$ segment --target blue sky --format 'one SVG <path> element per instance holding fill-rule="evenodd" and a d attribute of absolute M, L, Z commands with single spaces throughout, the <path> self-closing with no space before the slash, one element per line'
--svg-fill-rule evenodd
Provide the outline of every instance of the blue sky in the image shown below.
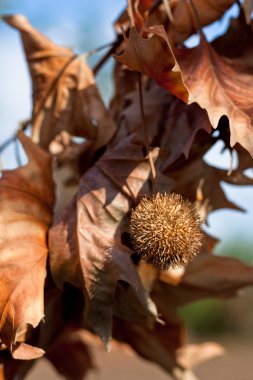
<path fill-rule="evenodd" d="M 24 1 L 16 0 L 0 0 L 0 14 L 19 13 L 26 15 L 34 26 L 56 42 L 72 48 L 78 53 L 91 50 L 113 40 L 114 36 L 112 25 L 117 16 L 126 4 L 126 0 L 49 0 L 28 0 Z M 26 65 L 18 33 L 0 21 L 0 89 L 0 143 L 10 136 L 17 128 L 19 122 L 28 118 L 31 110 L 31 89 Z M 213 213 L 210 217 L 208 231 L 218 237 L 225 238 L 218 250 L 222 252 L 227 240 L 232 237 L 236 239 L 242 238 L 246 244 L 253 244 L 253 236 L 252 232 L 253 226 L 253 187 L 243 189 L 234 186 L 224 185 L 230 199 L 249 211 L 247 214 L 224 210 Z M 111 94 L 110 77 L 112 63 L 109 62 L 97 78 L 103 97 L 108 101 L 108 94 Z M 227 27 L 230 15 L 235 16 L 238 11 L 236 5 L 224 19 L 205 29 L 209 40 L 221 33 Z M 218 144 L 207 158 L 212 164 L 225 168 L 229 166 L 229 155 L 220 156 L 219 152 L 221 148 Z M 3 163 L 5 167 L 13 167 L 15 163 L 12 147 L 3 154 Z M 198 39 L 195 35 L 188 41 L 190 47 L 196 44 Z"/>

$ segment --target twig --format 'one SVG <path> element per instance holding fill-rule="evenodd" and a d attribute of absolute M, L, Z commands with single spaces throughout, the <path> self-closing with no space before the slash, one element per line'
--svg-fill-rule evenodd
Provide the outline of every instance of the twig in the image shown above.
<path fill-rule="evenodd" d="M 134 27 L 135 24 L 134 15 L 132 0 L 128 0 L 128 8 L 127 6 L 128 14 L 130 19 L 130 23 L 131 27 Z"/>
<path fill-rule="evenodd" d="M 119 47 L 123 40 L 123 36 L 122 35 L 118 35 L 117 39 L 114 44 L 111 48 L 98 62 L 94 67 L 93 70 L 94 75 L 96 75 L 102 67 L 110 57 L 110 56 L 114 54 L 117 48 Z M 151 6 L 150 10 L 150 14 L 152 14 L 157 8 L 160 4 L 161 4 L 162 0 L 158 0 Z M 125 31 L 124 32 L 126 36 L 128 34 L 129 28 Z"/>
<path fill-rule="evenodd" d="M 169 0 L 163 0 L 163 3 L 166 11 L 168 15 L 168 17 L 170 21 L 170 22 L 174 24 L 174 20 L 173 16 L 169 2 Z"/>
<path fill-rule="evenodd" d="M 86 55 L 84 56 L 89 57 L 100 52 L 100 51 L 105 49 L 114 45 L 115 41 L 109 43 L 107 43 L 97 48 L 86 53 L 83 53 L 83 55 Z"/>
<path fill-rule="evenodd" d="M 0 146 L 0 153 L 1 153 L 12 143 L 16 140 L 16 135 L 14 135 L 12 136 L 3 142 Z"/>
<path fill-rule="evenodd" d="M 158 191 L 155 178 L 156 178 L 156 172 L 153 159 L 151 153 L 149 140 L 148 131 L 146 125 L 145 115 L 144 108 L 143 95 L 142 84 L 141 75 L 142 74 L 138 73 L 138 80 L 139 94 L 140 108 L 142 120 L 142 124 L 144 135 L 145 142 L 145 146 L 147 151 L 148 158 L 150 167 L 152 184 L 153 189 L 153 193 L 156 194 Z"/>
<path fill-rule="evenodd" d="M 38 107 L 37 112 L 33 114 L 31 122 L 33 125 L 40 114 L 48 98 L 51 94 L 55 88 L 59 80 L 65 72 L 71 63 L 79 57 L 79 55 L 73 55 L 66 64 L 62 67 L 53 81 L 51 85 L 45 95 L 42 99 Z"/>
<path fill-rule="evenodd" d="M 118 47 L 119 47 L 123 40 L 123 38 L 122 36 L 118 36 L 117 40 L 116 40 L 108 51 L 96 64 L 93 69 L 93 74 L 96 75 L 109 58 L 113 55 Z"/>
<path fill-rule="evenodd" d="M 202 38 L 206 41 L 206 38 L 202 30 L 202 26 L 201 23 L 197 9 L 193 1 L 194 0 L 188 0 L 191 6 L 195 19 L 197 26 L 196 24 L 197 28 L 197 31 Z"/>
<path fill-rule="evenodd" d="M 59 80 L 64 74 L 67 69 L 70 65 L 72 63 L 81 56 L 85 54 L 86 56 L 89 55 L 89 52 L 85 53 L 84 53 L 73 55 L 60 70 L 55 78 L 41 102 L 36 113 L 32 116 L 32 121 L 31 119 L 32 124 L 35 122 L 46 102 L 48 98 L 51 94 L 55 88 Z M 114 45 L 114 43 L 109 43 L 97 48 L 97 49 L 92 50 L 90 55 L 94 54 L 107 47 L 113 44 L 112 48 Z"/>
<path fill-rule="evenodd" d="M 0 146 L 0 154 L 7 148 L 8 148 L 9 145 L 13 143 L 16 145 L 18 141 L 17 142 L 17 138 L 16 133 L 9 138 L 4 141 Z M 28 126 L 30 124 L 31 120 L 30 119 L 22 122 L 20 122 L 19 127 L 17 131 L 24 131 Z M 17 156 L 17 154 L 16 156 L 18 164 L 19 163 L 21 162 L 20 158 L 20 154 L 18 159 Z M 15 149 L 15 154 L 16 154 L 16 150 Z"/>
<path fill-rule="evenodd" d="M 20 157 L 19 142 L 17 138 L 16 138 L 14 142 L 14 148 L 15 156 L 18 166 L 22 166 L 21 155 Z"/>
<path fill-rule="evenodd" d="M 229 175 L 230 177 L 233 172 L 234 160 L 233 149 L 231 149 L 230 151 L 229 149 L 230 157 L 230 162 L 229 169 L 227 173 L 228 177 Z"/>
<path fill-rule="evenodd" d="M 1 173 L 4 169 L 4 167 L 1 155 L 0 156 L 0 171 Z"/>

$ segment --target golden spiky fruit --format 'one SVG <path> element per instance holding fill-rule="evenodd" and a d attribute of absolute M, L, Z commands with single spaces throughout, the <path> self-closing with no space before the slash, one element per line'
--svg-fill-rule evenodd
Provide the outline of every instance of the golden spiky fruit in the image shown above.
<path fill-rule="evenodd" d="M 171 267 L 173 268 L 187 264 L 200 250 L 203 234 L 201 228 L 201 220 L 195 207 L 187 200 L 183 199 L 181 195 L 175 193 L 167 194 L 159 193 L 151 198 L 143 197 L 135 209 L 132 210 L 130 218 L 129 230 L 134 250 L 138 254 L 143 258 L 145 262 L 151 264 L 160 269 L 165 270 Z"/>

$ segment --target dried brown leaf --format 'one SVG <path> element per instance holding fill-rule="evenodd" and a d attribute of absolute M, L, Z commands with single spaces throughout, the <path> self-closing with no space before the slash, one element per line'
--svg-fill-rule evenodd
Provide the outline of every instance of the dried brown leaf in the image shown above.
<path fill-rule="evenodd" d="M 114 67 L 114 71 L 113 76 L 115 88 L 114 89 L 114 94 L 110 104 L 110 113 L 114 119 L 114 120 L 118 121 L 121 113 L 125 106 L 126 100 L 126 95 L 131 92 L 135 91 L 137 87 L 138 78 L 135 72 L 129 69 L 122 66 L 121 63 L 116 61 Z"/>
<path fill-rule="evenodd" d="M 188 266 L 182 281 L 182 285 L 186 285 L 191 288 L 195 287 L 210 292 L 209 294 L 224 297 L 232 294 L 236 294 L 236 291 L 241 288 L 247 286 L 252 285 L 253 279 L 253 267 L 245 264 L 239 260 L 234 258 L 216 256 L 208 253 L 203 253 L 199 255 L 197 259 Z"/>
<path fill-rule="evenodd" d="M 154 273 L 153 268 L 149 266 L 141 267 L 141 276 L 143 282 L 143 274 L 147 286 L 150 285 L 148 277 L 152 277 L 152 284 L 154 288 L 152 292 L 152 298 L 156 303 L 160 317 L 162 321 L 158 323 L 151 329 L 142 324 L 129 322 L 118 318 L 114 318 L 113 335 L 117 340 L 129 344 L 138 354 L 146 359 L 154 362 L 159 365 L 172 376 L 176 380 L 196 379 L 194 375 L 189 369 L 193 363 L 191 363 L 187 354 L 185 346 L 185 332 L 183 324 L 173 304 L 173 297 L 171 304 L 170 293 L 165 293 L 163 288 L 159 286 L 160 282 L 156 283 L 153 281 L 159 273 Z"/>
<path fill-rule="evenodd" d="M 199 131 L 206 131 L 207 133 L 211 133 L 212 128 L 205 110 L 203 110 L 195 103 L 187 105 L 179 99 L 174 98 L 167 112 L 163 134 L 161 139 L 159 159 L 161 163 L 161 170 L 174 162 L 182 155 L 187 159 L 189 156 L 190 150 L 195 139 Z"/>
<path fill-rule="evenodd" d="M 33 140 L 40 143 L 43 148 L 47 148 L 56 135 L 65 130 L 72 135 L 82 136 L 93 140 L 97 149 L 106 144 L 115 132 L 115 125 L 113 121 L 110 117 L 103 103 L 96 86 L 92 71 L 87 64 L 84 57 L 79 57 L 74 54 L 71 49 L 65 48 L 55 44 L 38 31 L 32 27 L 24 16 L 20 15 L 5 16 L 4 19 L 8 24 L 20 31 L 23 44 L 30 71 L 33 87 L 33 103 L 32 130 Z"/>
<path fill-rule="evenodd" d="M 178 277 L 176 282 L 169 271 L 160 272 L 160 280 L 155 282 L 151 294 L 151 296 L 157 305 L 160 318 L 166 322 L 165 326 L 156 325 L 154 330 L 146 331 L 144 326 L 129 326 L 124 322 L 120 322 L 119 328 L 116 324 L 116 336 L 131 345 L 139 354 L 152 361 L 156 362 L 171 373 L 173 369 L 181 367 L 181 375 L 183 373 L 182 368 L 191 368 L 200 362 L 223 353 L 223 349 L 218 345 L 208 343 L 203 345 L 185 346 L 182 337 L 182 328 L 178 312 L 179 308 L 191 302 L 212 297 L 217 297 L 222 299 L 236 295 L 238 290 L 246 286 L 252 285 L 253 277 L 253 267 L 249 266 L 234 258 L 220 257 L 214 255 L 206 252 L 208 244 L 206 244 L 201 254 L 194 259 Z"/>
<path fill-rule="evenodd" d="M 134 24 L 137 29 L 137 30 L 142 31 L 145 27 L 145 20 L 147 19 L 150 8 L 155 4 L 156 0 L 135 0 L 134 5 Z"/>
<path fill-rule="evenodd" d="M 131 28 L 129 38 L 125 50 L 122 54 L 114 57 L 120 62 L 133 70 L 147 75 L 152 78 L 161 86 L 165 88 L 184 101 L 188 101 L 188 92 L 182 80 L 181 74 L 169 42 L 167 35 L 163 26 L 156 26 L 149 28 L 149 32 L 153 34 L 151 38 L 142 38 L 135 28 Z"/>
<path fill-rule="evenodd" d="M 117 340 L 128 344 L 141 356 L 160 365 L 163 369 L 171 374 L 175 380 L 181 378 L 178 376 L 183 376 L 184 370 L 177 362 L 175 353 L 178 348 L 181 347 L 184 341 L 184 330 L 182 324 L 179 322 L 172 323 L 167 320 L 165 325 L 157 324 L 154 329 L 149 329 L 141 324 L 133 323 L 120 319 L 114 319 L 113 335 Z"/>
<path fill-rule="evenodd" d="M 44 316 L 44 284 L 46 273 L 47 247 L 46 238 L 48 228 L 51 222 L 54 199 L 54 187 L 51 175 L 51 158 L 37 146 L 27 137 L 19 132 L 19 138 L 27 154 L 29 160 L 28 164 L 15 170 L 3 171 L 0 181 L 0 210 L 1 236 L 0 240 L 1 260 L 1 274 L 0 285 L 1 289 L 0 304 L 0 338 L 13 353 L 14 358 L 25 359 L 41 356 L 43 351 L 17 342 L 19 329 L 26 324 L 36 327 Z"/>
<path fill-rule="evenodd" d="M 179 349 L 177 353 L 178 361 L 186 368 L 192 368 L 198 365 L 203 362 L 211 359 L 218 356 L 222 356 L 223 355 L 225 351 L 223 347 L 216 343 L 212 342 L 205 342 L 207 343 L 199 344 L 190 344 L 183 347 Z"/>
<path fill-rule="evenodd" d="M 167 18 L 167 14 L 164 9 L 162 5 L 160 0 L 133 0 L 134 10 L 134 22 L 136 27 L 139 32 L 144 33 L 146 32 L 146 27 L 150 25 L 157 25 L 164 24 Z M 122 26 L 125 31 L 130 29 L 130 23 L 131 25 L 128 9 L 125 9 L 119 16 L 114 23 L 114 28 L 118 34 L 122 34 Z M 179 0 L 170 0 L 171 7 L 174 7 Z"/>
<path fill-rule="evenodd" d="M 37 330 L 30 331 L 28 342 L 31 344 L 42 347 L 45 351 L 45 358 L 51 362 L 59 373 L 61 375 L 68 379 L 76 380 L 83 379 L 87 372 L 91 369 L 95 369 L 95 365 L 91 356 L 90 349 L 93 343 L 94 337 L 89 334 L 87 339 L 88 332 L 82 328 L 83 315 L 82 317 L 83 302 L 80 298 L 80 293 L 76 293 L 73 288 L 69 290 L 64 289 L 63 293 L 56 289 L 48 276 L 45 288 L 45 323 L 40 325 Z M 0 380 L 13 380 L 18 376 L 22 380 L 31 367 L 34 361 L 14 360 L 5 350 L 0 352 L 0 361 L 2 372 L 0 375 Z"/>
<path fill-rule="evenodd" d="M 209 148 L 212 143 L 212 137 L 199 135 L 192 147 L 188 160 L 186 160 L 182 157 L 168 167 L 162 167 L 164 174 L 168 175 L 170 179 L 174 181 L 173 191 L 180 193 L 191 200 L 193 202 L 197 200 L 203 207 L 204 204 L 208 212 L 222 208 L 229 208 L 241 210 L 241 209 L 232 202 L 228 200 L 221 185 L 222 181 L 226 183 L 237 185 L 253 185 L 253 180 L 246 176 L 243 171 L 253 166 L 252 160 L 248 152 L 241 148 L 237 148 L 239 163 L 238 161 L 238 166 L 231 174 L 226 170 L 220 169 L 206 163 L 202 157 Z"/>
<path fill-rule="evenodd" d="M 179 0 L 177 5 L 174 8 L 173 14 L 174 22 L 172 25 L 173 38 L 174 37 L 176 43 L 182 42 L 197 31 L 199 28 L 209 24 L 218 19 L 231 7 L 235 0 L 193 0 L 193 2 L 197 11 L 200 25 L 199 26 L 190 2 L 183 0 Z"/>
<path fill-rule="evenodd" d="M 253 36 L 252 27 L 252 23 L 248 25 L 245 23 L 245 19 L 242 11 L 237 18 L 231 18 L 228 30 L 224 34 L 215 39 L 212 43 L 212 45 L 218 53 L 220 55 L 234 60 L 238 60 L 238 65 L 242 62 L 247 69 L 249 73 L 252 73 L 253 63 L 253 58 L 252 60 L 253 52 L 252 40 Z"/>
<path fill-rule="evenodd" d="M 55 367 L 59 373 L 67 379 L 76 380 L 83 380 L 87 373 L 91 370 L 96 368 L 92 358 L 85 338 L 85 334 L 84 330 L 80 329 L 78 330 L 68 331 L 61 335 L 51 346 L 47 352 L 47 357 Z"/>
<path fill-rule="evenodd" d="M 253 155 L 253 133 L 251 117 L 252 105 L 252 88 L 253 76 L 249 71 L 247 65 L 240 61 L 236 60 L 232 60 L 219 56 L 211 46 L 202 38 L 199 46 L 192 49 L 176 49 L 176 60 L 173 54 L 167 36 L 163 27 L 153 27 L 148 30 L 154 34 L 151 38 L 143 39 L 134 28 L 131 29 L 129 39 L 125 50 L 123 54 L 115 58 L 132 69 L 145 74 L 154 79 L 158 84 L 189 104 L 196 102 L 204 109 L 206 109 L 212 126 L 216 128 L 221 117 L 225 115 L 229 118 L 231 131 L 231 146 L 239 143 Z"/>
<path fill-rule="evenodd" d="M 173 96 L 164 89 L 156 85 L 153 81 L 143 92 L 143 101 L 145 117 L 145 127 L 148 132 L 149 141 L 150 145 L 160 147 L 159 160 L 163 168 L 177 160 L 183 154 L 187 159 L 192 144 L 197 133 L 202 129 L 210 133 L 211 127 L 206 111 L 202 110 L 197 104 L 188 105 Z M 144 139 L 143 124 L 139 100 L 139 92 L 135 91 L 126 95 L 125 99 L 128 105 L 120 114 L 121 120 L 121 128 L 117 138 L 123 138 L 129 134 L 136 134 L 135 141 L 144 145 L 145 137 Z"/>
<path fill-rule="evenodd" d="M 210 253 L 202 252 L 193 262 L 188 265 L 178 284 L 173 284 L 168 273 L 165 272 L 161 273 L 160 282 L 157 283 L 154 289 L 154 294 L 158 293 L 159 295 L 163 294 L 164 300 L 166 296 L 171 300 L 167 307 L 172 309 L 170 313 L 172 316 L 178 308 L 192 302 L 206 298 L 215 297 L 223 299 L 237 295 L 239 289 L 252 285 L 253 281 L 253 267 L 245 264 L 237 259 L 229 257 L 220 257 Z"/>
<path fill-rule="evenodd" d="M 17 379 L 17 378 L 21 380 L 24 379 L 27 374 L 32 367 L 34 363 L 34 361 L 30 360 L 15 360 L 7 350 L 4 350 L 0 352 L 0 380 L 13 380 Z"/>
<path fill-rule="evenodd" d="M 113 312 L 126 318 L 140 320 L 144 323 L 151 323 L 154 318 L 155 310 L 142 286 L 133 263 L 130 258 L 131 252 L 122 242 L 123 233 L 127 231 L 127 215 L 131 207 L 135 202 L 137 197 L 150 192 L 148 181 L 149 173 L 149 166 L 147 160 L 143 158 L 142 146 L 133 144 L 131 135 L 109 151 L 82 177 L 77 197 L 50 231 L 50 260 L 52 272 L 55 279 L 60 287 L 65 282 L 70 282 L 84 291 L 86 306 L 86 316 L 94 329 L 107 344 L 111 334 L 111 323 Z M 167 188 L 171 181 L 167 180 Z"/>
<path fill-rule="evenodd" d="M 197 102 L 202 108 L 206 109 L 212 126 L 216 128 L 222 115 L 226 115 L 229 119 L 231 134 L 231 138 L 230 142 L 232 147 L 237 143 L 241 145 L 253 155 L 253 131 L 252 118 L 253 76 L 247 72 L 247 68 L 242 62 L 239 63 L 232 60 L 219 56 L 211 46 L 202 38 L 200 45 L 192 49 L 183 49 L 178 52 L 177 56 L 183 79 L 189 91 L 189 98 L 188 103 Z"/>

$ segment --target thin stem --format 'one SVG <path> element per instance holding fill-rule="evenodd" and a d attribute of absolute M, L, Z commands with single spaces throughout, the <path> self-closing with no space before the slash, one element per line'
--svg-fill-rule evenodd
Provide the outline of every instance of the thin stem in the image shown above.
<path fill-rule="evenodd" d="M 16 135 L 14 135 L 12 136 L 3 142 L 0 146 L 0 153 L 1 153 L 12 143 L 16 140 Z"/>
<path fill-rule="evenodd" d="M 204 34 L 202 30 L 202 27 L 198 12 L 196 7 L 193 1 L 194 0 L 188 0 L 191 6 L 195 19 L 197 26 L 197 31 L 202 38 L 206 41 L 205 35 Z"/>
<path fill-rule="evenodd" d="M 163 3 L 169 19 L 171 23 L 175 24 L 174 23 L 174 19 L 173 16 L 169 2 L 169 0 L 163 0 Z"/>
<path fill-rule="evenodd" d="M 118 36 L 117 40 L 116 40 L 108 51 L 96 64 L 93 69 L 93 74 L 96 75 L 109 58 L 114 54 L 116 50 L 120 45 L 123 40 L 123 38 L 122 36 Z"/>
<path fill-rule="evenodd" d="M 4 168 L 1 155 L 0 156 L 0 174 L 4 169 Z"/>
<path fill-rule="evenodd" d="M 114 42 L 115 41 L 108 43 L 107 43 L 97 48 L 86 53 L 82 53 L 87 57 L 88 57 L 98 53 L 102 50 L 103 50 L 109 47 L 113 46 Z"/>
<path fill-rule="evenodd" d="M 64 74 L 69 66 L 77 59 L 85 53 L 80 53 L 82 54 L 73 55 L 69 60 L 59 71 L 41 102 L 36 113 L 33 115 L 32 119 L 32 123 L 34 123 L 37 118 L 42 110 L 48 98 L 51 94 L 55 88 L 59 80 Z M 109 43 L 97 48 L 89 53 L 88 51 L 85 56 L 93 54 L 107 47 L 112 45 L 112 43 Z"/>
<path fill-rule="evenodd" d="M 47 100 L 51 94 L 54 90 L 59 80 L 65 72 L 68 67 L 69 67 L 71 63 L 79 57 L 79 55 L 73 55 L 67 62 L 59 71 L 57 75 L 53 81 L 52 81 L 51 85 L 39 105 L 36 113 L 33 114 L 31 122 L 32 124 L 35 123 L 36 120 L 40 114 Z"/>
<path fill-rule="evenodd" d="M 119 47 L 123 40 L 123 36 L 122 35 L 118 35 L 117 39 L 114 44 L 111 48 L 98 62 L 94 67 L 93 70 L 94 75 L 98 75 L 97 74 L 110 57 L 114 54 L 117 48 Z M 150 14 L 155 11 L 162 1 L 163 0 L 157 0 L 150 9 Z M 128 29 L 124 31 L 125 36 L 126 35 L 129 29 L 128 27 Z"/>
<path fill-rule="evenodd" d="M 130 20 L 130 23 L 131 27 L 134 27 L 135 23 L 134 18 L 134 14 L 132 0 L 128 0 L 128 12 Z"/>
<path fill-rule="evenodd" d="M 234 159 L 233 153 L 233 149 L 231 149 L 230 152 L 230 162 L 229 169 L 227 173 L 228 177 L 229 176 L 233 173 Z"/>
<path fill-rule="evenodd" d="M 15 138 L 14 144 L 15 156 L 18 166 L 22 166 L 22 163 L 20 155 L 19 145 L 19 141 L 16 139 Z"/>
<path fill-rule="evenodd" d="M 16 144 L 18 143 L 17 138 L 16 132 L 14 135 L 13 135 L 2 143 L 0 146 L 0 154 L 7 148 L 8 148 L 9 145 L 13 143 L 15 144 L 15 149 L 16 159 L 17 157 L 17 149 Z M 23 131 L 27 128 L 30 123 L 30 120 L 26 120 L 26 121 L 20 123 L 20 125 L 18 129 L 19 132 L 19 130 Z M 18 164 L 20 161 L 18 158 L 17 160 Z"/>
<path fill-rule="evenodd" d="M 145 115 L 144 108 L 143 95 L 142 84 L 141 75 L 142 74 L 138 73 L 138 80 L 139 94 L 140 108 L 142 120 L 142 124 L 144 135 L 145 142 L 145 146 L 147 151 L 148 158 L 150 167 L 152 184 L 153 189 L 153 193 L 156 194 L 158 191 L 155 179 L 156 177 L 156 172 L 154 162 L 151 153 L 149 141 L 148 131 L 146 125 Z"/>

